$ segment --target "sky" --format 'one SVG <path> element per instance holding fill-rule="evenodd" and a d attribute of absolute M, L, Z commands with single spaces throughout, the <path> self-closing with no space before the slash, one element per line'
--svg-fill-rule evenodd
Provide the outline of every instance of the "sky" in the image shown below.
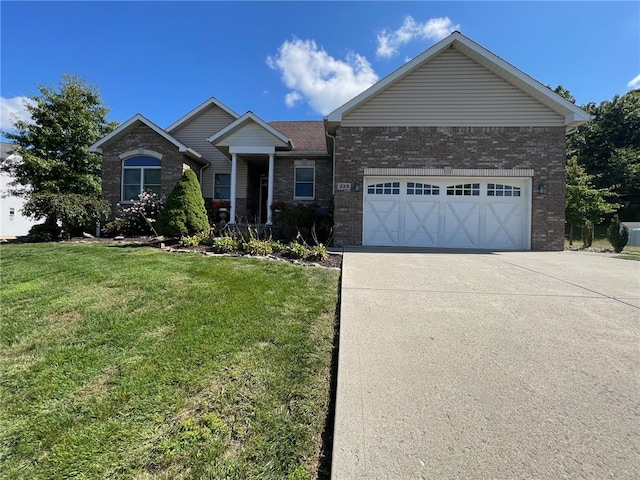
<path fill-rule="evenodd" d="M 573 94 L 578 105 L 610 99 L 640 86 L 640 1 L 505 2 L 464 1 L 436 2 L 157 2 L 81 2 L 0 1 L 0 130 L 11 129 L 14 116 L 28 120 L 22 100 L 37 93 L 38 84 L 58 85 L 63 73 L 75 74 L 100 89 L 104 104 L 111 109 L 108 118 L 122 123 L 139 112 L 163 129 L 212 96 L 239 114 L 250 110 L 265 120 L 318 120 L 443 38 L 455 29 L 545 85 L 562 85 Z"/>

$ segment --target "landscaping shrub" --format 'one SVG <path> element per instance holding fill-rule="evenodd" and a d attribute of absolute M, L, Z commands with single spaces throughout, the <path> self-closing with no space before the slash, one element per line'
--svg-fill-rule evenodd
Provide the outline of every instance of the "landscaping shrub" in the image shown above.
<path fill-rule="evenodd" d="M 279 253 L 285 251 L 288 247 L 281 242 L 270 239 L 271 244 L 273 252 L 275 253 Z"/>
<path fill-rule="evenodd" d="M 279 227 L 283 239 L 287 241 L 295 240 L 299 235 L 307 241 L 311 240 L 313 230 L 320 241 L 325 244 L 330 243 L 333 224 L 333 209 L 332 204 L 328 209 L 319 207 L 317 204 L 295 204 L 297 205 L 278 206 L 283 209 L 275 215 L 275 224 Z"/>
<path fill-rule="evenodd" d="M 287 248 L 288 256 L 295 259 L 301 259 L 306 257 L 310 250 L 303 244 L 296 241 L 291 242 Z"/>
<path fill-rule="evenodd" d="M 180 237 L 208 231 L 210 227 L 204 201 L 196 175 L 191 169 L 187 169 L 171 191 L 164 206 L 157 219 L 157 231 L 163 235 Z"/>
<path fill-rule="evenodd" d="M 58 193 L 42 192 L 32 194 L 24 205 L 23 214 L 38 219 L 47 219 L 44 225 L 56 225 L 59 220 L 62 227 L 62 233 L 67 238 L 80 234 L 86 229 L 94 230 L 98 222 L 107 218 L 110 210 L 108 201 L 85 195 L 66 193 Z"/>
<path fill-rule="evenodd" d="M 310 248 L 308 253 L 307 258 L 311 260 L 322 261 L 326 260 L 329 256 L 327 248 L 323 244 L 319 244 Z"/>
<path fill-rule="evenodd" d="M 192 247 L 200 245 L 201 237 L 198 235 L 194 235 L 192 236 L 184 236 L 180 238 L 179 245 L 183 247 Z"/>
<path fill-rule="evenodd" d="M 581 232 L 583 244 L 583 248 L 589 248 L 592 246 L 594 234 L 594 224 L 590 220 L 586 220 L 582 227 L 582 231 Z"/>
<path fill-rule="evenodd" d="M 158 235 L 153 226 L 159 214 L 162 210 L 164 206 L 164 202 L 157 194 L 150 192 L 144 192 L 138 195 L 139 201 L 125 206 L 119 205 L 119 210 L 120 216 L 113 221 L 108 223 L 103 231 L 107 235 L 124 235 L 128 236 L 151 235 Z"/>
<path fill-rule="evenodd" d="M 53 223 L 48 223 L 46 222 L 41 224 L 37 224 L 31 227 L 28 233 L 27 238 L 28 242 L 49 242 L 59 240 L 62 234 L 62 230 L 57 224 Z"/>
<path fill-rule="evenodd" d="M 239 249 L 239 241 L 235 238 L 230 236 L 214 237 L 213 240 L 212 247 L 214 252 L 219 253 L 229 253 L 235 251 Z"/>
<path fill-rule="evenodd" d="M 262 240 L 255 238 L 250 238 L 249 240 L 245 241 L 243 245 L 243 249 L 247 254 L 251 255 L 264 256 L 269 255 L 273 253 L 273 246 L 271 240 Z"/>
<path fill-rule="evenodd" d="M 611 221 L 610 225 L 607 230 L 607 238 L 613 247 L 616 253 L 620 253 L 624 248 L 627 244 L 629 235 L 629 229 L 624 225 L 622 225 L 618 217 L 618 215 L 614 215 Z"/>
<path fill-rule="evenodd" d="M 124 219 L 119 216 L 112 221 L 105 224 L 101 231 L 102 235 L 106 237 L 112 237 L 122 235 L 124 231 L 126 223 Z"/>

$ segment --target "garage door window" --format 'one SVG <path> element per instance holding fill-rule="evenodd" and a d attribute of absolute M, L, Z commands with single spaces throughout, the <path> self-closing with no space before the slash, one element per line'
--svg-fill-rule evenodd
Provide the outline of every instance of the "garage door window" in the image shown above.
<path fill-rule="evenodd" d="M 399 195 L 400 191 L 400 182 L 388 182 L 386 183 L 381 183 L 369 185 L 368 188 L 367 193 L 371 195 Z"/>
<path fill-rule="evenodd" d="M 439 195 L 439 186 L 435 185 L 419 183 L 415 182 L 407 182 L 407 195 Z"/>
<path fill-rule="evenodd" d="M 520 187 L 502 184 L 497 184 L 489 183 L 487 186 L 487 196 L 504 197 L 518 197 L 521 195 L 521 191 Z"/>
<path fill-rule="evenodd" d="M 471 184 L 462 184 L 447 186 L 447 196 L 479 196 L 480 190 L 479 183 L 475 183 Z"/>

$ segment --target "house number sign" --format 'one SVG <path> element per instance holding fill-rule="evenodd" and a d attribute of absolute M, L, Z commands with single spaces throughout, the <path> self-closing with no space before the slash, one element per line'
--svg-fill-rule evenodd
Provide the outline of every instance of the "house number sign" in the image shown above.
<path fill-rule="evenodd" d="M 337 183 L 337 190 L 340 191 L 351 191 L 351 183 Z"/>

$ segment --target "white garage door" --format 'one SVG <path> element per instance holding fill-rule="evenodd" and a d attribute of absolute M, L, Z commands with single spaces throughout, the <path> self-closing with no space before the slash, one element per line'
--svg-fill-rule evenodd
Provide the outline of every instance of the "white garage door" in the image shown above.
<path fill-rule="evenodd" d="M 525 250 L 530 248 L 530 180 L 526 178 L 444 178 L 440 177 L 390 178 L 368 177 L 364 182 L 363 244 L 367 245 L 386 246 L 408 246 L 513 250 Z"/>

